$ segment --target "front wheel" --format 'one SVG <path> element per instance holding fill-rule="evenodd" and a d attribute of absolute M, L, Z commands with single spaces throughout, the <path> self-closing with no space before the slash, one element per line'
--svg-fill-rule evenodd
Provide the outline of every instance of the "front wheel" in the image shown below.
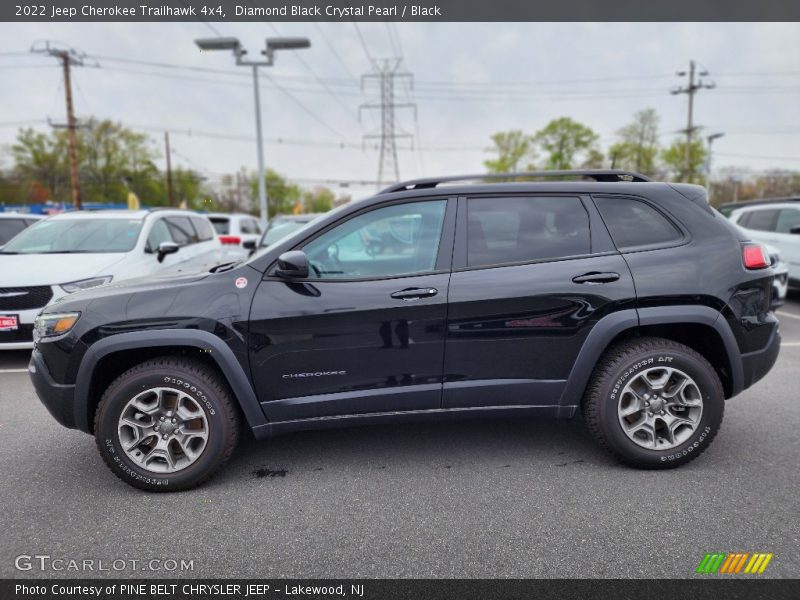
<path fill-rule="evenodd" d="M 176 357 L 165 357 L 147 361 L 128 370 L 111 383 L 103 395 L 95 413 L 95 439 L 102 457 L 114 474 L 130 485 L 148 491 L 177 491 L 191 488 L 208 479 L 231 455 L 237 442 L 239 427 L 238 414 L 225 385 L 218 376 L 201 363 Z"/>
<path fill-rule="evenodd" d="M 694 459 L 708 447 L 721 426 L 724 410 L 724 393 L 718 374 L 705 358 L 687 346 L 662 338 L 638 338 L 617 345 L 608 350 L 596 367 L 582 403 L 584 418 L 590 430 L 599 443 L 621 461 L 636 467 L 656 469 L 677 467 Z"/>

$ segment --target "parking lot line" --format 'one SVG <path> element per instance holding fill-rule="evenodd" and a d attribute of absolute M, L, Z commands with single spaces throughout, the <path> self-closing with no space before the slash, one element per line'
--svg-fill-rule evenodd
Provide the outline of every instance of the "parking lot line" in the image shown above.
<path fill-rule="evenodd" d="M 776 315 L 783 316 L 796 319 L 800 319 L 800 315 L 795 314 L 783 311 L 776 311 Z"/>
<path fill-rule="evenodd" d="M 781 345 L 781 347 L 795 347 L 800 346 L 800 342 L 782 342 Z"/>
<path fill-rule="evenodd" d="M 20 368 L 22 369 L 0 369 L 0 374 L 7 373 L 27 373 L 29 369 L 25 368 Z"/>

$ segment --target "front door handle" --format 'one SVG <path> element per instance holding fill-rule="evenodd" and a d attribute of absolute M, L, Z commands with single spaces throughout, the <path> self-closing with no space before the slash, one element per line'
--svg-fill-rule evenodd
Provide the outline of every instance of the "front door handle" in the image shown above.
<path fill-rule="evenodd" d="M 438 290 L 434 288 L 408 288 L 403 290 L 397 291 L 391 294 L 391 297 L 395 299 L 408 300 L 414 300 L 422 298 L 435 296 L 438 292 Z"/>
<path fill-rule="evenodd" d="M 580 284 L 597 284 L 614 282 L 620 279 L 620 274 L 613 272 L 591 272 L 585 274 L 573 277 L 572 282 Z"/>

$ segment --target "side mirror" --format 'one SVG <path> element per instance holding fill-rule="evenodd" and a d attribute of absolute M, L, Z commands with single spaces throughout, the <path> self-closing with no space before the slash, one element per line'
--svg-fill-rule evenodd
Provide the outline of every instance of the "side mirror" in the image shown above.
<path fill-rule="evenodd" d="M 796 234 L 794 235 L 800 234 L 800 225 L 796 226 L 791 227 L 789 233 L 792 234 Z"/>
<path fill-rule="evenodd" d="M 304 278 L 308 277 L 309 273 L 308 256 L 302 251 L 290 251 L 282 254 L 278 257 L 275 275 L 288 278 Z"/>
<path fill-rule="evenodd" d="M 179 247 L 177 243 L 171 242 L 161 242 L 158 247 L 157 255 L 157 259 L 159 263 L 163 262 L 165 256 L 169 254 L 173 254 L 179 251 Z"/>
<path fill-rule="evenodd" d="M 252 240 L 247 240 L 242 242 L 242 247 L 250 251 L 254 251 L 256 248 L 256 241 L 251 239 Z"/>

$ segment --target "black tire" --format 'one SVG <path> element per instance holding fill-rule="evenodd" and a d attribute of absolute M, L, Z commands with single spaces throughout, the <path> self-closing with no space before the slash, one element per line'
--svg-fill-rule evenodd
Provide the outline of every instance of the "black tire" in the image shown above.
<path fill-rule="evenodd" d="M 723 418 L 725 401 L 723 387 L 716 371 L 703 356 L 687 346 L 663 338 L 642 337 L 620 343 L 608 349 L 596 366 L 582 402 L 583 417 L 590 431 L 601 446 L 622 462 L 638 468 L 651 469 L 664 469 L 678 467 L 691 461 L 708 448 L 720 428 Z M 644 448 L 629 438 L 623 430 L 618 413 L 618 403 L 623 400 L 620 393 L 628 381 L 643 369 L 667 365 L 679 369 L 692 378 L 697 385 L 703 401 L 702 415 L 696 428 L 690 437 L 677 446 L 664 450 Z"/>
<path fill-rule="evenodd" d="M 239 413 L 225 384 L 218 374 L 200 362 L 178 357 L 163 357 L 146 361 L 131 368 L 114 380 L 104 392 L 95 413 L 95 440 L 101 455 L 112 472 L 126 483 L 140 489 L 153 492 L 181 491 L 197 486 L 212 476 L 221 465 L 230 458 L 238 441 L 239 431 Z M 170 473 L 155 473 L 134 462 L 122 449 L 118 428 L 119 418 L 128 401 L 148 388 L 169 388 L 190 394 L 198 400 L 197 404 L 203 411 L 208 424 L 208 436 L 205 446 L 193 463 L 180 470 Z"/>

